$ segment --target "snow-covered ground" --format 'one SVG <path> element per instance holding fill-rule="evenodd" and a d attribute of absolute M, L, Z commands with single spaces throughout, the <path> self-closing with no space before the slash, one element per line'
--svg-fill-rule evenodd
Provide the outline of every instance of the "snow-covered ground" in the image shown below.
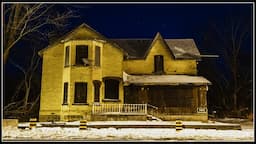
<path fill-rule="evenodd" d="M 14 127 L 4 127 L 2 131 L 2 136 L 3 140 L 9 140 L 42 141 L 64 141 L 68 140 L 73 141 L 81 140 L 86 141 L 128 141 L 126 140 L 135 141 L 210 141 L 208 140 L 215 141 L 254 141 L 254 132 L 253 128 L 251 128 L 240 130 L 225 130 L 203 129 L 184 129 L 180 131 L 170 128 L 122 128 L 118 129 L 114 128 L 103 128 L 99 129 L 93 128 L 89 128 L 86 130 L 79 130 L 79 128 L 59 128 L 61 127 L 49 128 L 43 127 L 30 130 L 28 129 L 18 129 Z M 114 122 L 96 122 L 93 124 L 103 124 L 112 123 Z M 143 123 L 134 121 L 128 123 L 138 124 Z M 72 124 L 78 124 L 76 121 Z M 116 122 L 113 123 L 117 124 Z"/>

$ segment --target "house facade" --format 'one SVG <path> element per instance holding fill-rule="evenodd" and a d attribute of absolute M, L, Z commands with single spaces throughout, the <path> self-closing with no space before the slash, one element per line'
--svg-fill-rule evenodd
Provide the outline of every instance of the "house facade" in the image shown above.
<path fill-rule="evenodd" d="M 41 121 L 49 121 L 53 120 L 60 121 L 67 121 L 83 119 L 94 120 L 102 119 L 112 116 L 116 116 L 122 119 L 126 117 L 137 119 L 151 114 L 166 120 L 182 119 L 187 120 L 208 120 L 206 95 L 210 82 L 203 77 L 197 75 L 197 63 L 200 59 L 200 54 L 193 39 L 164 39 L 159 32 L 153 39 L 109 39 L 99 33 L 86 24 L 82 24 L 55 42 L 39 52 L 39 55 L 43 58 L 42 71 L 42 78 L 39 119 Z"/>

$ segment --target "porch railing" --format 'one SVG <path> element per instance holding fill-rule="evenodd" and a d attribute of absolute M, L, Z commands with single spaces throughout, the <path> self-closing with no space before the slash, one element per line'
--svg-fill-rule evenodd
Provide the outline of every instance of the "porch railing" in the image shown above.
<path fill-rule="evenodd" d="M 123 114 L 147 114 L 147 104 L 93 104 L 92 107 L 92 114 Z"/>

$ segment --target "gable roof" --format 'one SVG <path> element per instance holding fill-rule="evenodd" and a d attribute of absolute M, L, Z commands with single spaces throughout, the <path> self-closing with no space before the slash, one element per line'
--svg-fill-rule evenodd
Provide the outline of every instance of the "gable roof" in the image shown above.
<path fill-rule="evenodd" d="M 63 41 L 73 40 L 76 39 L 74 40 L 87 39 L 94 39 L 107 40 L 107 38 L 88 25 L 84 23 L 82 23 L 82 24 L 72 30 L 59 38 L 53 42 L 54 43 L 48 45 L 47 47 L 43 49 L 38 52 L 39 55 L 42 55 L 43 52 L 56 45 L 62 42 Z M 96 36 L 89 36 L 84 34 L 83 36 L 83 34 L 78 36 L 79 35 L 75 35 L 79 30 L 84 29 L 84 28 L 91 31 L 91 32 L 95 33 Z"/>
<path fill-rule="evenodd" d="M 156 40 L 161 39 L 163 40 L 166 45 L 169 49 L 171 54 L 173 55 L 175 59 L 200 59 L 200 53 L 193 39 L 163 39 L 160 33 L 158 32 L 155 37 L 154 39 L 111 39 L 113 42 L 117 44 L 121 48 L 128 53 L 128 55 L 127 59 L 145 59 L 147 56 L 152 46 L 155 42 Z"/>
<path fill-rule="evenodd" d="M 41 57 L 42 53 L 55 45 L 59 44 L 64 41 L 75 40 L 103 40 L 112 44 L 119 48 L 125 54 L 127 59 L 145 59 L 147 56 L 152 46 L 155 42 L 155 41 L 159 39 L 163 40 L 166 45 L 169 49 L 171 54 L 173 55 L 175 59 L 200 59 L 200 52 L 199 52 L 193 39 L 163 39 L 163 38 L 159 32 L 158 32 L 154 38 L 155 39 L 109 39 L 104 36 L 88 25 L 84 23 L 82 23 L 82 24 L 75 28 L 74 29 L 58 39 L 53 43 L 49 45 L 45 48 L 39 51 L 38 53 Z M 90 31 L 94 33 L 95 34 L 94 36 L 90 36 L 84 33 L 77 35 L 75 34 L 81 30 L 81 29 L 85 29 Z"/>
<path fill-rule="evenodd" d="M 143 58 L 145 54 L 152 42 L 152 39 L 111 39 L 112 41 L 118 45 L 119 45 L 119 47 L 123 49 L 123 50 L 127 52 L 128 56 L 130 59 Z"/>

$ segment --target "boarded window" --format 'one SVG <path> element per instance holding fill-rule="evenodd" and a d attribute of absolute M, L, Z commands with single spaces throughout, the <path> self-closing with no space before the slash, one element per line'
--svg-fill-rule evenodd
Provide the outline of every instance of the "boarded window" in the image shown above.
<path fill-rule="evenodd" d="M 105 99 L 118 99 L 119 91 L 119 82 L 118 80 L 110 79 L 106 79 L 105 82 Z"/>
<path fill-rule="evenodd" d="M 69 64 L 69 59 L 70 47 L 68 46 L 66 46 L 65 51 L 65 66 L 68 66 Z"/>
<path fill-rule="evenodd" d="M 63 104 L 67 104 L 68 102 L 67 103 L 68 95 L 68 84 L 66 81 L 64 84 L 63 100 Z"/>
<path fill-rule="evenodd" d="M 101 61 L 100 57 L 101 53 L 100 52 L 100 48 L 101 47 L 97 46 L 95 48 L 95 66 L 100 66 L 100 59 Z"/>
<path fill-rule="evenodd" d="M 100 90 L 101 82 L 97 80 L 95 80 L 93 81 L 94 87 L 94 102 L 99 102 L 100 100 Z"/>
<path fill-rule="evenodd" d="M 156 73 L 160 74 L 164 72 L 163 57 L 162 55 L 155 55 L 154 58 L 154 67 L 155 73 Z"/>
<path fill-rule="evenodd" d="M 85 60 L 89 61 L 88 60 L 88 46 L 86 45 L 77 45 L 76 48 L 76 65 L 87 65 L 89 64 L 85 64 Z"/>
<path fill-rule="evenodd" d="M 75 96 L 74 103 L 86 103 L 87 101 L 87 83 L 81 82 L 76 82 L 75 85 Z"/>

